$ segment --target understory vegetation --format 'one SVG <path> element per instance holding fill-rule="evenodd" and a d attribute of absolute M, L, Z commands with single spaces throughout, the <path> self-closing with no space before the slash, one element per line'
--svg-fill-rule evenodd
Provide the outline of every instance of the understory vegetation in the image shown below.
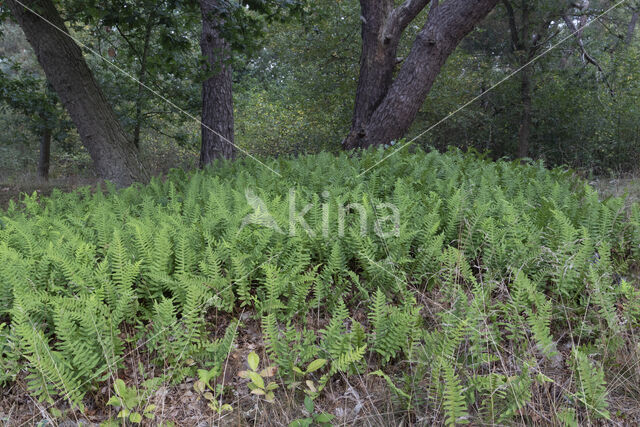
<path fill-rule="evenodd" d="M 474 154 L 401 151 L 375 166 L 390 151 L 376 148 L 356 156 L 323 154 L 265 160 L 281 177 L 247 159 L 220 163 L 200 172 L 172 171 L 166 178 L 120 190 L 110 187 L 86 188 L 70 193 L 55 192 L 48 198 L 25 195 L 0 215 L 0 385 L 5 391 L 15 388 L 42 403 L 24 422 L 82 417 L 97 422 L 126 418 L 129 422 L 182 423 L 156 402 L 185 383 L 194 392 L 190 399 L 209 405 L 206 412 L 216 424 L 241 423 L 306 425 L 335 423 L 500 424 L 593 424 L 610 419 L 632 424 L 640 420 L 634 401 L 640 397 L 640 367 L 638 262 L 640 258 L 640 205 L 627 206 L 622 198 L 599 199 L 598 192 L 568 171 L 505 161 L 492 162 Z M 245 221 L 255 211 L 250 196 L 261 201 L 278 226 Z M 289 223 L 292 203 L 297 213 L 311 203 L 303 218 L 314 233 Z M 397 230 L 385 218 L 384 203 L 392 203 L 401 212 Z M 340 207 L 360 202 L 368 222 L 360 222 L 361 211 L 350 210 L 340 225 Z M 392 407 L 379 406 L 377 399 L 385 393 Z M 366 389 L 374 384 L 381 390 L 373 399 Z"/>

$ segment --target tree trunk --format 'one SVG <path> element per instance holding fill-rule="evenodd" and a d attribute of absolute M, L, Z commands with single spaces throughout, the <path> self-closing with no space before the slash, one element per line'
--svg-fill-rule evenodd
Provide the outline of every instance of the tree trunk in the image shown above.
<path fill-rule="evenodd" d="M 361 148 L 384 144 L 401 137 L 406 133 L 423 103 L 443 65 L 462 39 L 494 8 L 499 0 L 449 0 L 439 5 L 437 1 L 432 4 L 426 23 L 417 36 L 410 51 L 394 81 L 393 77 L 398 39 L 406 27 L 429 2 L 424 0 L 408 0 L 393 10 L 393 1 L 381 0 L 361 0 L 363 19 L 362 35 L 363 39 L 360 78 L 358 84 L 355 109 L 350 132 L 343 142 L 344 149 Z"/>
<path fill-rule="evenodd" d="M 43 180 L 47 181 L 49 176 L 50 160 L 50 151 L 52 135 L 52 131 L 46 124 L 42 131 L 41 139 L 40 144 L 40 149 L 38 167 L 38 176 Z M 45 123 L 47 122 L 43 120 Z"/>
<path fill-rule="evenodd" d="M 521 72 L 521 113 L 518 137 L 518 158 L 525 158 L 529 156 L 530 137 L 532 121 L 532 91 L 533 63 L 524 68 Z"/>
<path fill-rule="evenodd" d="M 87 65 L 79 47 L 70 37 L 63 21 L 51 0 L 21 0 L 25 5 L 43 17 L 42 18 L 32 13 L 14 0 L 6 0 L 13 15 L 21 27 L 34 50 L 48 80 L 55 90 L 76 126 L 82 141 L 92 158 L 97 175 L 113 182 L 119 186 L 126 186 L 136 181 L 144 180 L 146 175 L 139 159 L 137 150 L 125 133 Z"/>
<path fill-rule="evenodd" d="M 203 82 L 202 93 L 202 140 L 200 160 L 200 166 L 204 167 L 216 159 L 223 158 L 227 159 L 235 157 L 234 134 L 234 126 L 232 88 L 232 70 L 229 63 L 230 57 L 230 44 L 222 38 L 220 31 L 221 19 L 216 10 L 215 0 L 201 0 L 200 4 L 202 16 L 201 52 L 207 60 L 209 71 L 214 74 Z"/>
<path fill-rule="evenodd" d="M 636 11 L 634 11 L 627 29 L 627 33 L 625 39 L 626 45 L 630 45 L 633 39 L 633 37 L 640 13 L 640 12 Z"/>
<path fill-rule="evenodd" d="M 358 147 L 360 140 L 366 136 L 366 128 L 372 114 L 383 98 L 392 84 L 399 38 L 392 33 L 384 34 L 385 21 L 393 11 L 393 0 L 381 0 L 373 2 L 361 1 L 362 16 L 368 17 L 363 20 L 361 31 L 362 46 L 358 84 L 356 92 L 355 105 L 350 132 L 343 143 L 346 150 Z"/>

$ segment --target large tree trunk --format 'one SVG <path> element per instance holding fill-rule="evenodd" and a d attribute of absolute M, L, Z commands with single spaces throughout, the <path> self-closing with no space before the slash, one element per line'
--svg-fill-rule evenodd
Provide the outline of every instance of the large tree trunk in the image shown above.
<path fill-rule="evenodd" d="M 38 177 L 46 181 L 49 176 L 50 160 L 50 151 L 52 135 L 52 131 L 46 124 L 42 131 L 41 139 L 40 144 L 40 149 L 38 167 Z M 42 121 L 46 123 L 46 119 Z"/>
<path fill-rule="evenodd" d="M 361 1 L 362 16 L 367 18 L 363 19 L 361 30 L 362 46 L 359 78 L 355 101 L 355 106 L 350 133 L 344 143 L 347 149 L 358 147 L 358 141 L 366 135 L 366 128 L 373 112 L 384 97 L 392 83 L 398 45 L 400 38 L 393 33 L 385 34 L 385 22 L 393 11 L 393 1 L 387 0 L 373 1 Z"/>
<path fill-rule="evenodd" d="M 229 63 L 230 57 L 230 44 L 222 38 L 220 31 L 221 19 L 216 10 L 215 0 L 201 0 L 202 26 L 201 51 L 207 62 L 213 75 L 203 82 L 202 93 L 202 140 L 200 160 L 200 166 L 204 167 L 216 159 L 223 158 L 229 159 L 235 157 L 234 134 L 234 126 L 232 88 L 232 69 Z"/>
<path fill-rule="evenodd" d="M 33 48 L 49 82 L 55 90 L 76 126 L 82 141 L 92 158 L 97 175 L 113 182 L 120 187 L 147 178 L 138 156 L 138 151 L 126 135 L 86 63 L 79 47 L 69 36 L 63 21 L 51 0 L 20 0 L 27 6 L 43 17 L 42 18 L 32 13 L 14 0 L 6 0 L 13 15 L 23 30 L 29 42 Z"/>
<path fill-rule="evenodd" d="M 394 81 L 393 75 L 396 64 L 396 53 L 399 39 L 407 25 L 427 6 L 429 0 L 408 0 L 394 9 L 392 0 L 361 0 L 363 45 L 355 108 L 351 130 L 343 142 L 343 148 L 348 149 L 384 144 L 401 137 L 406 133 L 423 103 L 443 65 L 462 39 L 494 8 L 499 0 L 449 0 L 440 5 L 436 1 L 431 7 L 427 21 L 416 37 L 410 52 Z"/>

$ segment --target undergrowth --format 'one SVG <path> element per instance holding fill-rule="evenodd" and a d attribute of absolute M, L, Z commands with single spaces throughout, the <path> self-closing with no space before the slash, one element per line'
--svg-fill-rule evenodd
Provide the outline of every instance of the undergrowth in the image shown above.
<path fill-rule="evenodd" d="M 276 400 L 304 380 L 302 369 L 318 359 L 328 361 L 314 375 L 325 383 L 333 378 L 372 374 L 384 378 L 399 416 L 418 423 L 579 423 L 624 416 L 612 401 L 617 393 L 638 394 L 636 329 L 640 321 L 640 291 L 635 273 L 640 257 L 640 207 L 634 204 L 629 212 L 621 198 L 600 199 L 594 189 L 561 170 L 547 170 L 543 166 L 491 161 L 459 153 L 398 153 L 362 176 L 358 175 L 384 157 L 384 151 L 365 151 L 358 157 L 319 155 L 269 161 L 281 177 L 249 160 L 221 163 L 203 172 L 174 171 L 165 179 L 121 190 L 109 187 L 93 191 L 87 188 L 67 194 L 55 191 L 50 198 L 27 196 L 0 215 L 0 386 L 23 380 L 31 396 L 52 406 L 62 401 L 82 411 L 87 399 L 131 370 L 126 358 L 133 352 L 145 354 L 150 363 L 166 368 L 155 383 L 178 383 L 206 371 L 218 374 L 233 350 L 243 312 L 260 321 L 268 361 L 277 368 Z M 398 228 L 384 237 L 375 232 L 391 225 L 380 221 L 383 202 L 395 205 L 400 213 Z M 256 212 L 250 198 L 262 200 L 278 227 L 261 225 L 245 219 Z M 312 204 L 304 216 L 313 234 L 295 223 L 291 234 L 289 221 L 291 190 L 295 192 L 295 211 Z M 341 208 L 356 202 L 364 209 L 350 209 L 343 224 L 338 219 Z M 210 321 L 212 313 L 227 319 L 222 326 Z M 636 356 L 622 366 L 620 359 L 632 352 Z M 314 399 L 323 393 L 310 381 Z M 363 232 L 359 215 L 368 217 Z M 222 387 L 215 399 L 226 400 Z"/>

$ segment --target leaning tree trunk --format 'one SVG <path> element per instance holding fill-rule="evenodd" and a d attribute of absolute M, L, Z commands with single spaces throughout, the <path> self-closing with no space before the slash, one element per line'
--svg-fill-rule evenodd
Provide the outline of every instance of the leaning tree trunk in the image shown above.
<path fill-rule="evenodd" d="M 49 175 L 50 161 L 50 151 L 52 135 L 52 131 L 49 126 L 45 125 L 42 131 L 41 139 L 40 144 L 40 149 L 38 167 L 38 176 L 45 181 L 48 180 Z M 45 123 L 47 122 L 43 120 Z"/>
<path fill-rule="evenodd" d="M 217 11 L 216 0 L 201 0 L 202 26 L 201 51 L 207 62 L 211 76 L 203 82 L 202 93 L 202 140 L 200 160 L 200 166 L 203 167 L 220 158 L 231 158 L 235 157 L 233 104 L 232 93 L 232 69 L 229 63 L 230 57 L 230 45 L 221 35 L 220 30 L 221 20 Z"/>
<path fill-rule="evenodd" d="M 120 186 L 126 186 L 136 181 L 145 179 L 146 175 L 139 159 L 137 150 L 123 130 L 114 113 L 88 67 L 79 47 L 70 37 L 63 21 L 51 0 L 20 0 L 25 6 L 35 11 L 39 17 L 14 0 L 6 0 L 13 15 L 21 27 L 34 50 L 48 80 L 55 90 L 76 126 L 81 139 L 92 159 L 98 176 L 111 181 Z"/>
<path fill-rule="evenodd" d="M 344 149 L 361 148 L 388 143 L 405 135 L 423 103 L 443 65 L 460 42 L 497 4 L 498 0 L 449 0 L 439 5 L 437 1 L 432 4 L 426 23 L 419 32 L 407 57 L 403 62 L 396 78 L 392 78 L 397 64 L 396 53 L 399 39 L 407 25 L 426 7 L 430 0 L 407 0 L 400 6 L 393 8 L 394 0 L 361 0 L 363 46 L 355 109 L 350 131 L 343 143 Z"/>

